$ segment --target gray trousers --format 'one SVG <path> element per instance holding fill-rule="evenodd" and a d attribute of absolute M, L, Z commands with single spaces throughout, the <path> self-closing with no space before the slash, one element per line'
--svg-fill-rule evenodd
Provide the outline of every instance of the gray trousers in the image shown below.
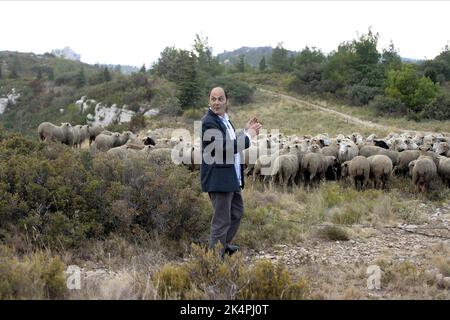
<path fill-rule="evenodd" d="M 241 192 L 208 192 L 214 209 L 214 214 L 211 223 L 211 231 L 209 243 L 209 248 L 214 248 L 216 244 L 220 241 L 225 249 L 230 243 L 236 234 L 240 224 L 244 209 Z"/>

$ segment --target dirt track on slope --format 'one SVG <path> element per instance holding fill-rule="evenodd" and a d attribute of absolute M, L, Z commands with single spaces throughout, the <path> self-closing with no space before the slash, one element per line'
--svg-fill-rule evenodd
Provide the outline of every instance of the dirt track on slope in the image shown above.
<path fill-rule="evenodd" d="M 317 103 L 313 103 L 308 101 L 297 98 L 284 94 L 272 91 L 266 89 L 258 88 L 259 91 L 270 94 L 278 96 L 296 103 L 298 103 L 309 106 L 328 113 L 336 115 L 349 121 L 354 123 L 363 125 L 368 127 L 393 131 L 398 132 L 418 133 L 419 132 L 427 134 L 434 132 L 428 131 L 408 130 L 397 128 L 392 126 L 388 126 L 372 122 L 367 120 L 363 120 L 353 116 L 334 110 L 328 108 L 321 105 Z M 449 132 L 440 132 L 446 134 L 450 134 Z"/>

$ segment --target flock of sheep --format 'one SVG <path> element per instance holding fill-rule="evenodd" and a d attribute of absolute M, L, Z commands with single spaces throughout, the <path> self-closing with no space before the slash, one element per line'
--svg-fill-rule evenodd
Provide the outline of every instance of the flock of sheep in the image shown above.
<path fill-rule="evenodd" d="M 191 149 L 188 143 L 183 143 L 183 137 L 180 137 L 174 129 L 170 128 L 160 128 L 148 131 L 144 134 L 140 135 L 136 135 L 130 131 L 118 132 L 111 132 L 100 126 L 84 125 L 77 125 L 73 126 L 69 123 L 62 123 L 60 127 L 48 122 L 42 122 L 38 128 L 38 134 L 40 141 L 51 142 L 59 142 L 75 148 L 81 148 L 85 141 L 90 143 L 86 144 L 92 154 L 104 153 L 109 157 L 124 160 L 134 157 L 143 157 L 158 164 L 173 161 L 173 149 L 177 148 L 179 164 L 188 163 L 191 159 Z M 188 154 L 189 161 L 183 160 L 183 154 Z M 171 137 L 174 132 L 177 138 Z"/>
<path fill-rule="evenodd" d="M 442 134 L 403 134 L 391 133 L 383 138 L 378 138 L 374 133 L 365 138 L 360 134 L 355 132 L 348 136 L 340 134 L 332 138 L 325 133 L 314 136 L 290 136 L 262 134 L 253 139 L 251 147 L 242 152 L 241 161 L 245 166 L 245 174 L 251 176 L 254 182 L 259 179 L 272 185 L 276 183 L 281 185 L 286 189 L 289 183 L 294 186 L 303 182 L 305 188 L 317 187 L 323 179 L 334 180 L 350 177 L 358 191 L 367 188 L 371 180 L 375 188 L 387 188 L 390 177 L 394 173 L 403 177 L 411 176 L 416 192 L 428 193 L 431 180 L 439 176 L 447 187 L 450 187 L 450 136 Z M 186 165 L 193 170 L 198 169 L 201 162 L 201 142 L 200 137 L 192 139 L 188 131 L 169 128 L 162 128 L 151 130 L 140 136 L 127 131 L 121 133 L 105 131 L 102 127 L 87 125 L 78 125 L 72 126 L 68 123 L 62 123 L 60 127 L 44 121 L 38 128 L 39 138 L 43 141 L 53 140 L 78 148 L 88 139 L 91 152 L 103 152 L 115 158 L 126 159 L 131 156 L 157 156 L 152 158 Z"/>
<path fill-rule="evenodd" d="M 346 177 L 351 177 L 356 189 L 361 190 L 368 187 L 371 180 L 375 188 L 387 188 L 390 177 L 394 173 L 403 177 L 410 176 L 417 192 L 425 193 L 429 191 L 430 182 L 439 176 L 447 187 L 450 187 L 450 137 L 442 134 L 403 134 L 391 133 L 385 137 L 380 139 L 374 134 L 365 138 L 360 134 L 355 132 L 348 136 L 340 134 L 331 139 L 327 134 L 320 134 L 316 136 L 275 136 L 268 134 L 260 135 L 252 142 L 252 146 L 243 153 L 246 168 L 245 173 L 253 176 L 253 182 L 260 178 L 265 182 L 270 181 L 271 185 L 277 182 L 286 188 L 289 182 L 294 186 L 302 181 L 306 189 L 318 185 L 322 179 L 335 180 Z M 271 152 L 276 147 L 277 152 Z M 252 163 L 252 158 L 257 160 Z"/>

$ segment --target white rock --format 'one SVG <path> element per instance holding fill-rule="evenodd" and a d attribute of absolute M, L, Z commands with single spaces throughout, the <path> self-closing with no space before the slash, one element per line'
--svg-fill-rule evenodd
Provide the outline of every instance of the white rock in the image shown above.
<path fill-rule="evenodd" d="M 149 117 L 154 116 L 158 114 L 159 114 L 159 109 L 151 109 L 147 110 L 144 114 L 144 116 L 148 116 Z"/>

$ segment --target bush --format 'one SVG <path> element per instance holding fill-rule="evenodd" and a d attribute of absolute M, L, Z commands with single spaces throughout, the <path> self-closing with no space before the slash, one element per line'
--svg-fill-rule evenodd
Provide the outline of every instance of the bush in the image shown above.
<path fill-rule="evenodd" d="M 450 96 L 448 95 L 440 94 L 434 102 L 427 104 L 421 114 L 423 118 L 441 120 L 446 120 L 450 119 Z"/>
<path fill-rule="evenodd" d="M 269 260 L 257 261 L 253 267 L 247 265 L 239 252 L 231 257 L 226 256 L 223 261 L 218 253 L 220 245 L 215 250 L 208 250 L 192 244 L 191 258 L 184 264 L 178 266 L 168 265 L 163 266 L 153 277 L 153 284 L 158 288 L 159 298 L 204 299 L 304 299 L 309 296 L 309 287 L 306 280 L 301 277 L 295 282 L 282 264 L 273 265 Z"/>
<path fill-rule="evenodd" d="M 400 116 L 406 114 L 406 106 L 398 99 L 382 95 L 378 95 L 369 103 L 369 107 L 374 111 L 377 116 Z"/>
<path fill-rule="evenodd" d="M 127 239 L 140 241 L 143 233 L 157 237 L 168 244 L 176 243 L 179 249 L 183 246 L 183 241 L 192 242 L 204 238 L 209 230 L 208 202 L 202 197 L 197 175 L 191 174 L 186 168 L 167 163 L 156 166 L 148 160 L 134 159 L 127 162 L 109 159 L 102 153 L 93 158 L 87 152 L 79 152 L 61 144 L 53 144 L 46 146 L 42 143 L 32 142 L 17 135 L 5 135 L 0 142 L 0 232 L 8 239 L 15 237 L 28 240 L 31 245 L 65 249 L 80 247 L 87 239 L 103 239 L 116 232 Z"/>
<path fill-rule="evenodd" d="M 21 258 L 16 256 L 12 250 L 6 246 L 0 245 L 0 300 L 9 299 L 61 299 L 66 296 L 67 290 L 63 264 L 59 257 L 53 257 L 49 254 L 40 252 L 27 255 Z"/>
<path fill-rule="evenodd" d="M 349 240 L 349 236 L 347 231 L 343 228 L 336 226 L 326 226 L 318 232 L 319 236 L 328 240 L 337 241 L 335 240 L 341 241 L 345 241 Z"/>
<path fill-rule="evenodd" d="M 347 88 L 347 99 L 351 105 L 360 106 L 366 105 L 378 94 L 382 93 L 382 92 L 381 88 L 368 86 L 359 84 L 357 84 Z"/>
<path fill-rule="evenodd" d="M 251 87 L 245 83 L 230 77 L 218 77 L 216 78 L 208 79 L 206 86 L 206 96 L 208 96 L 211 89 L 218 86 L 222 87 L 227 93 L 227 96 L 232 104 L 239 105 L 246 104 L 254 101 L 253 95 L 255 88 Z"/>
<path fill-rule="evenodd" d="M 262 260 L 255 263 L 255 265 L 252 269 L 250 275 L 248 286 L 242 291 L 241 298 L 246 299 L 260 300 L 291 299 L 297 300 L 306 298 L 309 290 L 306 280 L 301 278 L 296 282 L 293 283 L 291 277 L 286 270 L 283 264 L 273 265 L 269 260 Z"/>

